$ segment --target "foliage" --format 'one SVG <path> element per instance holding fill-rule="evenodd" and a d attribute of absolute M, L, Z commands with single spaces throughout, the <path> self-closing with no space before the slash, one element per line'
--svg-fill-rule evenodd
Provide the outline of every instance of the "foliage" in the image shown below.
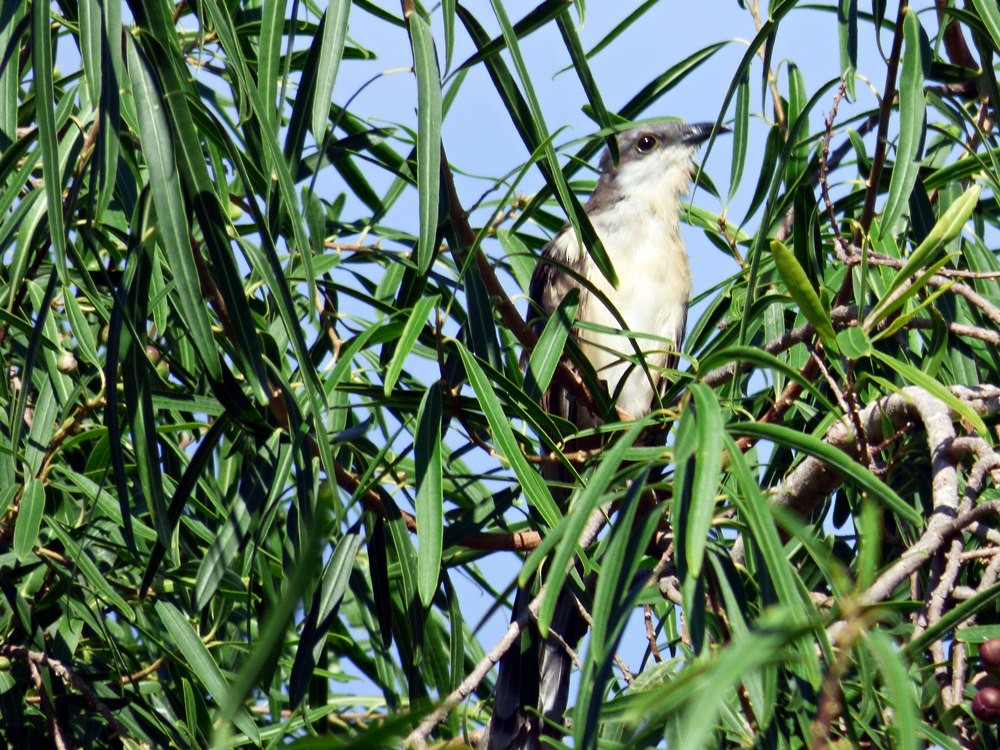
<path fill-rule="evenodd" d="M 565 220 L 589 234 L 579 200 L 594 183 L 580 171 L 621 123 L 656 113 L 655 102 L 724 46 L 717 43 L 670 65 L 616 113 L 605 104 L 577 30 L 586 6 L 546 0 L 518 19 L 495 0 L 496 37 L 462 4 L 307 3 L 34 0 L 4 4 L 0 20 L 0 350 L 5 377 L 0 382 L 0 732 L 5 746 L 170 747 L 236 746 L 369 747 L 475 738 L 490 715 L 491 664 L 505 645 L 480 634 L 470 601 L 481 595 L 506 611 L 516 572 L 498 575 L 500 550 L 524 552 L 520 581 L 541 568 L 544 585 L 533 606 L 543 625 L 561 585 L 573 587 L 594 619 L 570 713 L 573 747 L 827 746 L 891 747 L 996 745 L 998 731 L 970 714 L 979 679 L 975 644 L 1000 632 L 996 426 L 1000 400 L 996 112 L 1000 14 L 994 2 L 938 3 L 937 14 L 846 0 L 827 8 L 841 31 L 841 77 L 810 90 L 794 62 L 773 60 L 772 49 L 805 2 L 731 3 L 730 13 L 750 14 L 758 31 L 730 76 L 719 118 L 733 127 L 729 198 L 744 196 L 745 217 L 710 212 L 704 190 L 686 217 L 737 271 L 707 293 L 661 407 L 641 425 L 608 422 L 608 450 L 562 456 L 571 428 L 536 405 L 547 382 L 583 371 L 578 393 L 611 409 L 596 377 L 575 356 L 566 320 L 553 322 L 537 340 L 510 299 L 523 292 L 537 252 Z M 468 71 L 485 69 L 525 147 L 524 156 L 497 153 L 488 201 L 458 186 L 441 132 Z M 412 49 L 417 129 L 374 123 L 334 88 L 339 62 L 370 57 L 345 31 L 362 17 Z M 595 135 L 571 154 L 544 119 L 520 42 L 555 27 L 587 96 Z M 542 461 L 563 461 L 579 478 L 568 508 L 558 506 L 538 473 Z M 615 656 L 628 618 L 649 624 L 645 657 L 622 674 Z M 597 48 L 657 10 L 653 0 L 639 5 Z M 667 448 L 636 439 L 651 422 L 672 429 Z M 859 43 L 885 53 L 858 71 Z M 517 192 L 529 173 L 545 180 L 528 198 Z M 320 176 L 344 186 L 341 195 L 321 195 Z"/>

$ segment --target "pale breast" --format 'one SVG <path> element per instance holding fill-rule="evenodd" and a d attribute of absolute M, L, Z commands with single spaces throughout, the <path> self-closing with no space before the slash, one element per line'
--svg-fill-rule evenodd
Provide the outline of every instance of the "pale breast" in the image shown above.
<path fill-rule="evenodd" d="M 635 418 L 648 412 L 663 369 L 682 341 L 691 286 L 689 263 L 680 235 L 676 228 L 651 218 L 648 213 L 640 217 L 620 212 L 615 223 L 611 224 L 606 213 L 593 223 L 613 261 L 619 281 L 618 289 L 614 289 L 593 265 L 588 275 L 592 284 L 603 292 L 625 321 L 627 330 L 634 332 L 634 338 L 610 332 L 580 331 L 581 347 L 612 394 L 620 389 L 617 407 Z M 605 328 L 620 331 L 622 327 L 611 311 L 592 295 L 586 295 L 580 317 Z M 649 374 L 631 362 L 635 360 L 633 340 L 644 355 Z"/>

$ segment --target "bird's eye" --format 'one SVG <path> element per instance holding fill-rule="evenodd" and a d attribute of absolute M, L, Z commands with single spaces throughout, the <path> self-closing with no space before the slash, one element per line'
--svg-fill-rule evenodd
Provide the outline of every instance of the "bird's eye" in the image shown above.
<path fill-rule="evenodd" d="M 657 141 L 655 137 L 651 135 L 643 135 L 636 141 L 635 148 L 641 154 L 649 153 L 656 147 Z"/>

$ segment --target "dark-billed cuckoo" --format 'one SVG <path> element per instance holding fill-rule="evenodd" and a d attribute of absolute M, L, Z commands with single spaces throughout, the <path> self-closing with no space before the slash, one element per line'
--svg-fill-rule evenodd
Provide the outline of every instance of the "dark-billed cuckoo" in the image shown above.
<path fill-rule="evenodd" d="M 619 159 L 616 165 L 609 150 L 601 158 L 599 181 L 584 208 L 612 263 L 620 283 L 613 287 L 591 258 L 572 227 L 565 227 L 545 248 L 530 282 L 531 309 L 528 316 L 538 332 L 573 287 L 580 291 L 577 319 L 590 325 L 574 328 L 575 341 L 613 398 L 619 413 L 637 419 L 648 414 L 663 384 L 663 371 L 675 366 L 684 334 L 691 288 L 689 261 L 680 232 L 683 197 L 688 190 L 694 173 L 694 156 L 699 145 L 711 135 L 714 125 L 663 121 L 627 130 L 617 136 Z M 541 736 L 561 736 L 573 658 L 567 649 L 574 649 L 587 628 L 574 595 L 565 588 L 560 593 L 548 638 L 542 642 L 530 624 L 521 638 L 529 640 L 507 652 L 500 661 L 494 710 L 481 747 L 496 750 L 541 748 Z M 542 407 L 584 429 L 599 425 L 602 418 L 577 404 L 574 396 L 554 380 L 542 397 Z M 559 464 L 550 464 L 544 472 L 553 489 L 553 496 L 565 506 L 565 473 Z M 602 292 L 617 312 L 617 316 L 577 278 L 586 279 L 590 286 Z M 529 591 L 518 591 L 514 617 L 531 599 Z M 636 366 L 636 346 L 642 354 L 646 367 Z"/>

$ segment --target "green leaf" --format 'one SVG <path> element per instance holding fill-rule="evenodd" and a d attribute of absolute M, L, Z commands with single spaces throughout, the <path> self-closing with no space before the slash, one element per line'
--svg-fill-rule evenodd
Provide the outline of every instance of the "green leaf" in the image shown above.
<path fill-rule="evenodd" d="M 441 573 L 443 527 L 442 446 L 441 424 L 442 412 L 441 385 L 435 382 L 426 392 L 417 414 L 417 431 L 415 436 L 416 482 L 417 492 L 416 501 L 417 531 L 417 588 L 423 607 L 429 608 L 436 592 Z"/>
<path fill-rule="evenodd" d="M 562 518 L 562 514 L 554 502 L 550 491 L 537 471 L 528 464 L 512 431 L 510 421 L 483 370 L 474 356 L 463 346 L 456 341 L 456 346 L 463 363 L 467 375 L 487 419 L 497 445 L 498 452 L 502 458 L 506 460 L 514 471 L 528 500 L 541 515 L 546 524 L 551 528 L 557 526 Z"/>
<path fill-rule="evenodd" d="M 750 115 L 749 104 L 750 100 L 749 83 L 749 77 L 745 72 L 737 85 L 735 112 L 733 127 L 733 151 L 728 199 L 731 202 L 739 189 L 745 167 L 749 143 L 749 121 Z"/>
<path fill-rule="evenodd" d="M 840 51 L 840 65 L 846 93 L 850 100 L 856 100 L 855 85 L 858 51 L 858 17 L 857 0 L 839 0 L 838 21 L 838 31 Z"/>
<path fill-rule="evenodd" d="M 881 677 L 886 688 L 885 707 L 891 717 L 892 734 L 895 739 L 893 746 L 906 750 L 916 750 L 921 745 L 918 741 L 918 714 L 917 697 L 910 674 L 902 661 L 900 652 L 887 634 L 876 630 L 868 630 L 864 636 L 864 642 L 879 664 Z"/>
<path fill-rule="evenodd" d="M 583 490 L 576 498 L 561 523 L 545 536 L 543 543 L 532 554 L 526 562 L 519 577 L 519 584 L 524 586 L 542 558 L 553 545 L 557 545 L 551 561 L 546 579 L 546 593 L 541 603 L 537 620 L 539 631 L 546 636 L 559 600 L 558 594 L 561 589 L 573 556 L 579 552 L 579 539 L 592 513 L 607 497 L 611 483 L 620 467 L 626 453 L 638 437 L 642 429 L 641 424 L 633 426 L 616 440 L 612 446 L 606 450 L 600 464 L 583 485 Z"/>
<path fill-rule="evenodd" d="M 918 528 L 922 527 L 923 521 L 921 514 L 905 501 L 891 488 L 864 467 L 841 450 L 813 436 L 779 425 L 763 423 L 739 422 L 730 425 L 729 431 L 734 434 L 765 439 L 806 453 L 822 460 L 838 473 L 854 482 L 874 498 L 880 500 L 887 508 Z"/>
<path fill-rule="evenodd" d="M 49 452 L 56 421 L 58 416 L 58 400 L 55 393 L 55 388 L 52 380 L 45 380 L 36 394 L 30 420 L 31 424 L 24 452 L 24 471 L 26 476 L 30 478 L 39 475 L 46 456 Z"/>
<path fill-rule="evenodd" d="M 161 621 L 171 642 L 178 650 L 190 675 L 218 700 L 228 694 L 229 686 L 222 672 L 203 642 L 177 607 L 169 602 L 161 600 L 155 603 L 155 610 Z M 249 737 L 254 738 L 258 737 L 256 727 L 246 710 L 242 709 L 234 715 L 233 720 L 237 727 Z"/>
<path fill-rule="evenodd" d="M 951 631 L 958 625 L 972 617 L 985 607 L 995 605 L 997 598 L 1000 594 L 1000 583 L 996 583 L 984 590 L 978 592 L 971 598 L 957 604 L 906 645 L 902 652 L 907 659 L 912 660 L 932 643 Z"/>
<path fill-rule="evenodd" d="M 903 21 L 904 49 L 902 56 L 899 90 L 899 135 L 887 197 L 880 219 L 881 225 L 886 231 L 892 230 L 906 206 L 918 176 L 925 123 L 924 72 L 924 62 L 922 52 L 924 34 L 915 9 L 905 7 Z"/>
<path fill-rule="evenodd" d="M 612 670 L 621 638 L 643 586 L 635 580 L 647 547 L 659 522 L 658 513 L 646 511 L 639 515 L 646 478 L 644 473 L 630 485 L 622 504 L 622 509 L 612 529 L 606 552 L 601 559 L 602 570 L 614 574 L 598 576 L 592 615 L 593 627 L 588 644 L 585 664 L 580 685 L 580 697 L 573 724 L 574 732 L 574 747 L 595 747 L 607 686 L 613 679 Z"/>
<path fill-rule="evenodd" d="M 872 345 L 870 340 L 862 328 L 853 326 L 843 329 L 837 333 L 837 337 L 838 349 L 844 356 L 856 361 L 864 358 L 872 354 Z"/>
<path fill-rule="evenodd" d="M 724 441 L 732 471 L 736 484 L 729 494 L 739 511 L 740 518 L 747 527 L 746 538 L 758 552 L 763 563 L 763 568 L 758 574 L 762 583 L 766 582 L 774 588 L 779 601 L 792 616 L 795 622 L 804 623 L 815 617 L 815 609 L 801 580 L 786 555 L 769 503 L 762 493 L 745 457 L 729 434 L 724 434 Z"/>
<path fill-rule="evenodd" d="M 33 555 L 33 549 L 39 542 L 41 524 L 45 509 L 45 489 L 43 483 L 37 479 L 30 479 L 24 487 L 14 528 L 13 548 L 18 561 L 25 561 Z"/>
<path fill-rule="evenodd" d="M 150 186 L 156 211 L 156 228 L 162 236 L 161 246 L 170 267 L 179 301 L 175 309 L 184 321 L 187 332 L 211 378 L 222 381 L 222 370 L 196 268 L 186 205 L 184 200 L 174 157 L 174 141 L 163 100 L 153 75 L 141 53 L 128 36 L 127 53 L 143 151 L 150 173 Z"/>
<path fill-rule="evenodd" d="M 791 295 L 806 318 L 823 338 L 832 351 L 836 351 L 836 336 L 831 319 L 810 282 L 805 272 L 799 264 L 793 252 L 779 240 L 772 240 L 771 250 L 777 268 Z"/>
<path fill-rule="evenodd" d="M 703 377 L 712 371 L 731 362 L 735 363 L 742 362 L 777 371 L 800 385 L 816 399 L 822 407 L 834 412 L 836 407 L 817 387 L 815 383 L 803 377 L 799 370 L 791 367 L 784 361 L 762 349 L 748 346 L 731 346 L 710 353 L 699 362 L 699 376 Z"/>
<path fill-rule="evenodd" d="M 608 112 L 590 67 L 580 39 L 571 19 L 568 9 L 556 17 L 557 25 L 572 62 L 572 66 L 578 76 L 591 107 L 593 119 L 603 128 L 612 125 L 611 116 Z M 615 143 L 614 138 L 610 138 L 610 143 Z"/>
<path fill-rule="evenodd" d="M 942 402 L 968 422 L 980 435 L 987 436 L 989 432 L 983 420 L 968 403 L 956 397 L 943 385 L 936 379 L 928 375 L 918 368 L 903 361 L 877 350 L 872 350 L 872 356 L 880 361 L 892 370 L 898 372 L 903 379 L 922 388 Z"/>
<path fill-rule="evenodd" d="M 94 367 L 100 367 L 101 361 L 97 352 L 97 342 L 93 330 L 87 320 L 76 297 L 69 288 L 64 288 L 62 295 L 70 324 L 70 328 L 77 344 L 77 352 L 81 358 Z"/>
<path fill-rule="evenodd" d="M 332 0 L 327 6 L 323 19 L 323 34 L 317 70 L 317 76 L 313 104 L 312 133 L 318 144 L 325 139 L 329 117 L 331 98 L 339 67 L 344 52 L 351 4 L 350 0 Z"/>
<path fill-rule="evenodd" d="M 516 33 L 507 16 L 502 1 L 490 0 L 524 91 L 520 92 L 506 68 L 498 58 L 488 58 L 487 63 L 496 85 L 526 146 L 532 152 L 541 145 L 545 157 L 538 165 L 549 187 L 555 194 L 566 213 L 577 237 L 603 275 L 613 286 L 617 287 L 616 272 L 601 241 L 575 195 L 570 189 L 562 172 L 541 107 L 535 94 L 530 75 L 520 51 Z M 460 15 L 480 49 L 485 43 L 485 35 L 474 16 L 460 10 Z"/>
<path fill-rule="evenodd" d="M 579 289 L 573 288 L 560 302 L 553 314 L 549 316 L 534 348 L 531 353 L 525 378 L 525 392 L 529 399 L 538 400 L 548 387 L 562 357 L 565 345 L 575 321 L 579 304 Z"/>
<path fill-rule="evenodd" d="M 895 292 L 914 277 L 921 268 L 931 263 L 936 253 L 959 234 L 978 203 L 982 190 L 982 184 L 975 183 L 950 205 L 921 244 L 912 252 L 904 265 L 895 275 L 880 301 L 865 319 L 865 327 L 869 331 L 880 323 L 888 313 Z"/>
<path fill-rule="evenodd" d="M 701 573 L 705 550 L 716 507 L 716 495 L 721 477 L 723 436 L 724 429 L 721 411 L 715 393 L 704 384 L 692 384 L 690 391 L 694 398 L 693 404 L 694 409 L 696 436 L 696 447 L 694 453 L 694 474 L 691 491 L 689 513 L 684 531 L 685 537 L 684 549 L 689 577 L 698 577 Z"/>
<path fill-rule="evenodd" d="M 285 18 L 286 3 L 282 0 L 263 0 L 262 7 L 257 72 L 263 106 L 259 114 L 262 121 L 272 133 L 277 129 L 277 114 L 282 103 L 278 102 L 280 71 L 280 48 Z"/>
<path fill-rule="evenodd" d="M 989 0 L 973 0 L 972 3 L 979 15 L 993 43 L 995 49 L 1000 49 L 1000 10 L 995 3 L 989 2 Z"/>
<path fill-rule="evenodd" d="M 383 393 L 387 396 L 391 393 L 418 338 L 427 323 L 428 316 L 439 305 L 441 298 L 439 294 L 434 296 L 421 298 L 414 306 L 412 313 L 400 335 L 400 339 L 388 366 L 383 387 Z"/>
<path fill-rule="evenodd" d="M 43 2 L 31 3 L 32 10 L 32 32 L 31 45 L 35 106 L 38 122 L 38 132 L 49 234 L 55 254 L 54 266 L 64 287 L 69 283 L 68 274 L 66 234 L 63 212 L 62 174 L 60 169 L 59 144 L 55 114 L 53 56 L 50 23 L 50 4 Z"/>
<path fill-rule="evenodd" d="M 437 65 L 432 35 L 429 27 L 419 14 L 414 13 L 407 19 L 409 28 L 418 93 L 417 115 L 418 119 L 417 138 L 417 184 L 420 220 L 420 233 L 417 245 L 417 266 L 420 274 L 426 274 L 435 258 L 438 221 L 441 157 L 442 98 L 440 76 Z"/>

